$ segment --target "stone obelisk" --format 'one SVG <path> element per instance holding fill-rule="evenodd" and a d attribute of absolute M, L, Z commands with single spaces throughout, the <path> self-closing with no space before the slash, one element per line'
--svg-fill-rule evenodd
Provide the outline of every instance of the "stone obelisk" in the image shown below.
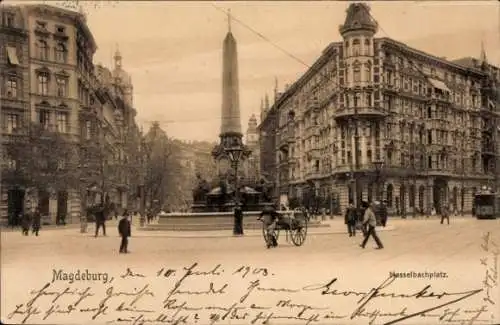
<path fill-rule="evenodd" d="M 243 137 L 241 123 L 239 93 L 238 65 L 237 58 L 237 43 L 231 31 L 231 17 L 229 9 L 228 12 L 228 31 L 223 42 L 223 48 L 222 95 L 221 122 L 220 135 L 220 142 L 211 153 L 217 162 L 218 170 L 220 176 L 227 175 L 227 171 L 231 169 L 229 152 L 237 152 L 241 153 L 238 159 L 240 163 L 250 155 L 251 151 L 241 142 Z M 234 161 L 232 161 L 233 165 L 234 168 Z"/>
<path fill-rule="evenodd" d="M 222 100 L 221 131 L 220 136 L 226 138 L 237 138 L 241 139 L 242 133 L 240 113 L 238 69 L 237 50 L 237 43 L 231 31 L 231 22 L 230 11 L 228 11 L 228 31 L 223 43 L 223 63 L 222 86 Z"/>

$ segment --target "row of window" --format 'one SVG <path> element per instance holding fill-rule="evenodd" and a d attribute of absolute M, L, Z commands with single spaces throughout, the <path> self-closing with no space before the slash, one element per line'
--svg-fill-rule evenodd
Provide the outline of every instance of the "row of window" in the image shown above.
<path fill-rule="evenodd" d="M 39 72 L 37 75 L 37 90 L 38 94 L 43 96 L 47 96 L 51 95 L 50 88 L 51 75 L 47 72 Z M 69 76 L 55 76 L 54 81 L 55 79 L 55 96 L 64 98 L 68 96 Z"/>
<path fill-rule="evenodd" d="M 47 40 L 41 38 L 36 41 L 36 56 L 39 60 L 48 61 L 52 61 L 52 57 L 50 55 L 50 47 Z M 67 63 L 68 59 L 68 51 L 65 42 L 58 41 L 53 48 L 53 57 L 55 62 L 62 63 Z"/>
<path fill-rule="evenodd" d="M 55 119 L 55 125 L 57 132 L 64 133 L 69 133 L 69 112 L 52 112 L 48 110 L 43 110 L 43 109 L 39 111 L 38 121 L 42 127 L 48 130 L 51 128 L 52 123 L 51 119 L 53 114 Z M 15 133 L 18 129 L 22 127 L 22 118 L 20 114 L 14 113 L 3 113 L 4 126 L 4 131 L 10 134 Z"/>

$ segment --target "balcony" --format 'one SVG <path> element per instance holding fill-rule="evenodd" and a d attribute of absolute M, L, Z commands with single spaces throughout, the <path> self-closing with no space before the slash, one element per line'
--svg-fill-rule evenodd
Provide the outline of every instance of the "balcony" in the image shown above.
<path fill-rule="evenodd" d="M 378 107 L 357 107 L 357 117 L 361 118 L 372 119 L 376 119 L 385 118 L 387 115 L 382 108 Z M 356 116 L 354 107 L 349 107 L 342 110 L 337 110 L 335 117 L 336 121 L 350 119 Z"/>
<path fill-rule="evenodd" d="M 325 176 L 318 170 L 314 170 L 312 171 L 308 171 L 305 176 L 305 179 L 308 180 L 315 180 L 323 178 Z"/>
<path fill-rule="evenodd" d="M 430 169 L 427 169 L 424 173 L 428 176 L 441 177 L 451 177 L 455 175 L 455 173 L 452 169 L 438 168 L 434 168 Z"/>
<path fill-rule="evenodd" d="M 433 93 L 432 95 L 428 96 L 427 97 L 427 101 L 432 103 L 434 102 L 438 102 L 442 103 L 451 104 L 451 98 L 449 95 L 441 94 L 437 94 Z"/>
<path fill-rule="evenodd" d="M 396 85 L 387 83 L 383 83 L 382 85 L 382 89 L 387 92 L 391 93 L 395 93 L 394 94 L 398 92 L 398 87 L 397 89 Z"/>
<path fill-rule="evenodd" d="M 1 105 L 3 110 L 9 109 L 13 110 L 22 111 L 28 109 L 27 104 L 27 102 L 23 100 L 19 97 L 15 97 L 3 96 Z"/>
<path fill-rule="evenodd" d="M 5 34 L 16 36 L 20 36 L 25 37 L 27 38 L 29 34 L 27 30 L 23 29 L 22 27 L 14 26 L 8 26 L 1 24 L 0 25 L 0 33 Z"/>

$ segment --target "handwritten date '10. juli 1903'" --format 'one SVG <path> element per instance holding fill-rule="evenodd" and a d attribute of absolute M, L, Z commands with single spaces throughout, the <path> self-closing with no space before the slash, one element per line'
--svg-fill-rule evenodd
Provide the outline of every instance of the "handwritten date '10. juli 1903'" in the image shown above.
<path fill-rule="evenodd" d="M 492 312 L 497 306 L 492 292 L 498 289 L 498 272 L 494 265 L 498 258 L 498 251 L 493 250 L 494 243 L 489 238 L 483 242 L 483 248 L 489 255 L 481 260 L 489 272 L 486 285 L 455 291 L 446 291 L 434 283 L 409 284 L 403 280 L 393 277 L 375 280 L 374 285 L 364 289 L 355 288 L 340 277 L 333 277 L 323 281 L 306 276 L 296 275 L 283 277 L 266 268 L 242 265 L 231 269 L 223 265 L 207 266 L 196 263 L 180 268 L 165 267 L 152 274 L 143 274 L 130 268 L 106 282 L 62 281 L 55 269 L 52 280 L 31 291 L 26 301 L 19 303 L 6 315 L 10 323 L 63 323 L 76 320 L 87 323 L 130 324 L 308 324 L 393 324 L 407 322 L 412 323 L 483 324 L 492 318 Z"/>

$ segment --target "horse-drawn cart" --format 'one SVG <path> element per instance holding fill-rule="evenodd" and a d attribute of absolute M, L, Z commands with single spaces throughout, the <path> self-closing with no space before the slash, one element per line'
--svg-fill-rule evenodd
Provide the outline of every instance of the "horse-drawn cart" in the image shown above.
<path fill-rule="evenodd" d="M 295 246 L 301 246 L 306 241 L 309 218 L 307 212 L 297 209 L 295 210 L 277 211 L 279 217 L 274 222 L 274 224 L 270 227 L 263 222 L 263 226 L 262 231 L 265 242 L 268 246 L 273 246 L 273 243 L 277 242 L 280 232 L 284 231 L 286 235 L 286 241 L 291 240 Z"/>

